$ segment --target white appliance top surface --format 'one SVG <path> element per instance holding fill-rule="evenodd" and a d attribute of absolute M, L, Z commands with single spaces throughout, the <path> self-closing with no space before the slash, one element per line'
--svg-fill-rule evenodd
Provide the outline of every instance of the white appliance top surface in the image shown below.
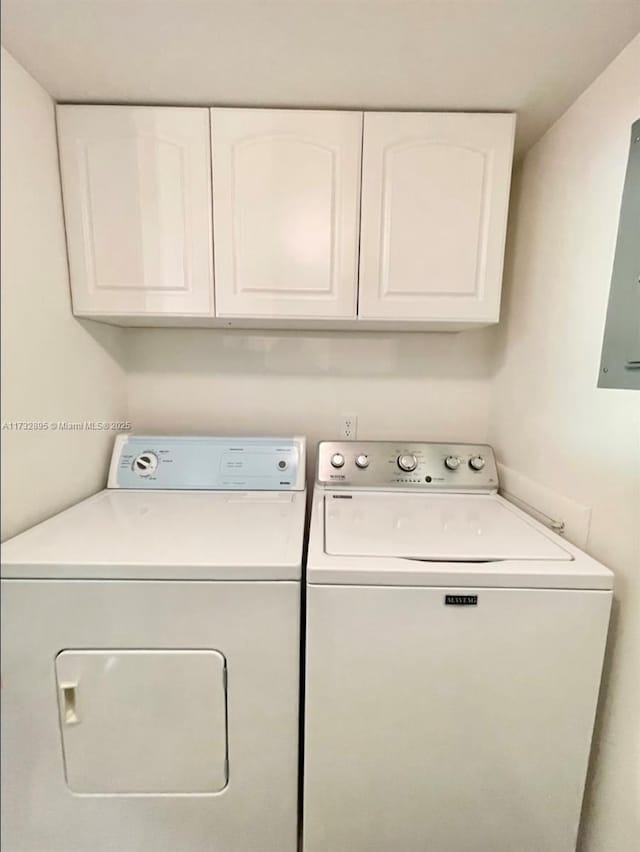
<path fill-rule="evenodd" d="M 159 491 L 105 490 L 4 543 L 2 547 L 2 576 L 7 577 L 74 577 L 78 578 L 275 580 L 300 579 L 306 496 L 304 491 L 267 492 L 217 491 Z"/>
<path fill-rule="evenodd" d="M 328 488 L 318 484 L 314 494 L 306 574 L 308 584 L 336 586 L 344 585 L 393 587 L 494 588 L 601 590 L 610 591 L 613 587 L 613 574 L 607 568 L 497 494 L 444 494 Z"/>
<path fill-rule="evenodd" d="M 487 495 L 466 495 L 357 492 L 346 493 L 341 492 L 327 493 L 325 497 L 325 550 L 327 554 L 343 556 L 397 557 L 433 561 L 487 561 L 512 559 L 541 560 L 572 560 L 571 554 L 517 514 L 504 502 Z"/>

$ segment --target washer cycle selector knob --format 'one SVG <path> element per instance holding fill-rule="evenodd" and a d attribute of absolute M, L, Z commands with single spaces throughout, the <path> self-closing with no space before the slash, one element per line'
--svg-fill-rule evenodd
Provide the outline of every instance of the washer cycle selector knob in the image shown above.
<path fill-rule="evenodd" d="M 403 471 L 408 472 L 414 471 L 417 466 L 417 460 L 415 456 L 411 454 L 404 454 L 397 457 L 397 464 L 399 468 Z"/>
<path fill-rule="evenodd" d="M 344 466 L 345 460 L 344 456 L 340 453 L 334 453 L 331 458 L 331 465 L 335 468 L 340 468 Z"/>
<path fill-rule="evenodd" d="M 448 456 L 445 460 L 445 465 L 448 469 L 453 471 L 458 469 L 460 463 L 460 459 L 455 456 Z"/>
<path fill-rule="evenodd" d="M 155 453 L 145 451 L 137 456 L 134 460 L 132 468 L 135 473 L 140 476 L 150 476 L 155 472 L 158 466 L 158 458 Z"/>
<path fill-rule="evenodd" d="M 361 454 L 356 457 L 355 462 L 356 466 L 361 469 L 366 469 L 369 465 L 369 457 L 365 454 Z"/>
<path fill-rule="evenodd" d="M 485 459 L 481 456 L 472 456 L 469 461 L 469 465 L 473 470 L 478 471 L 482 470 L 485 465 Z"/>

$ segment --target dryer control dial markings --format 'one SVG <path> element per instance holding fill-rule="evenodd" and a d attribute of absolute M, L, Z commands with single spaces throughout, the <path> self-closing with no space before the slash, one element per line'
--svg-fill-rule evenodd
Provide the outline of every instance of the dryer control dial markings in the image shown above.
<path fill-rule="evenodd" d="M 152 452 L 146 451 L 136 457 L 133 462 L 132 468 L 135 473 L 140 476 L 150 476 L 155 472 L 158 466 L 158 458 L 156 454 Z"/>

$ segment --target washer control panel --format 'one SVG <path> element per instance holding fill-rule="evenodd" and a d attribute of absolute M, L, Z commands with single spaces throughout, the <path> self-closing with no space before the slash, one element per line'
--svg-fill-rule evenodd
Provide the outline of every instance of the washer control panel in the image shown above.
<path fill-rule="evenodd" d="M 109 474 L 108 488 L 146 490 L 221 490 L 274 491 L 305 490 L 305 438 L 265 438 L 190 436 L 158 436 L 118 435 L 115 442 Z"/>
<path fill-rule="evenodd" d="M 419 442 L 358 441 L 321 442 L 318 447 L 317 481 L 324 485 L 389 489 L 415 489 L 423 491 L 473 491 L 492 492 L 498 489 L 498 473 L 493 449 L 489 445 L 475 444 L 447 444 Z"/>

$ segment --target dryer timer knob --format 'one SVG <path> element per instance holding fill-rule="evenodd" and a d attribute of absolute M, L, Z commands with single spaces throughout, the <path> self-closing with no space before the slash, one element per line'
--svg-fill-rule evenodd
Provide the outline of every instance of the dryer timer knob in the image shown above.
<path fill-rule="evenodd" d="M 331 458 L 331 465 L 335 468 L 341 468 L 345 465 L 345 460 L 344 456 L 340 453 L 334 453 Z"/>
<path fill-rule="evenodd" d="M 448 456 L 445 460 L 445 465 L 448 469 L 453 471 L 458 469 L 460 463 L 460 459 L 455 456 Z"/>
<path fill-rule="evenodd" d="M 481 456 L 472 456 L 469 461 L 469 465 L 473 470 L 478 471 L 482 470 L 485 465 L 485 459 Z"/>
<path fill-rule="evenodd" d="M 142 477 L 151 476 L 156 470 L 158 466 L 158 458 L 156 454 L 149 451 L 145 451 L 137 456 L 134 460 L 132 466 L 133 470 L 137 475 Z"/>

